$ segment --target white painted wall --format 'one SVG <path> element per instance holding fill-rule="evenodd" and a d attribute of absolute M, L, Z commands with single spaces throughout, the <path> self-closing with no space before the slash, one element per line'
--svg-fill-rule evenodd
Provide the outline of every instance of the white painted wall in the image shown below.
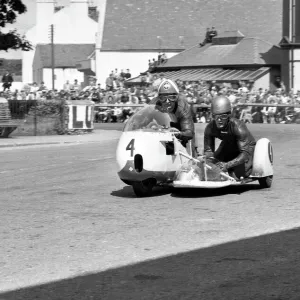
<path fill-rule="evenodd" d="M 10 90 L 14 92 L 16 90 L 20 91 L 21 90 L 22 90 L 24 85 L 22 84 L 24 83 L 20 82 L 16 81 L 18 82 L 13 82 L 11 87 Z"/>
<path fill-rule="evenodd" d="M 34 27 L 33 27 L 27 31 L 26 36 L 29 41 L 33 44 L 33 50 L 29 51 L 22 51 L 22 79 L 24 84 L 34 83 L 33 82 L 33 70 L 32 66 L 35 52 L 36 42 L 36 33 L 37 29 L 35 25 Z"/>
<path fill-rule="evenodd" d="M 294 52 L 294 60 L 300 60 L 300 49 L 295 49 Z"/>
<path fill-rule="evenodd" d="M 300 62 L 294 62 L 294 74 L 293 83 L 294 91 L 300 90 Z"/>
<path fill-rule="evenodd" d="M 38 44 L 46 44 L 50 43 L 50 39 L 49 35 L 50 29 L 50 25 L 54 24 L 54 43 L 59 44 L 94 44 L 96 41 L 96 35 L 98 27 L 98 23 L 91 19 L 88 15 L 88 5 L 87 0 L 72 0 L 71 4 L 53 15 L 49 10 L 47 18 L 46 16 L 44 20 L 37 16 L 37 21 L 40 21 L 32 28 L 26 32 L 26 36 L 30 42 L 35 46 Z M 33 79 L 32 75 L 33 71 L 32 67 L 35 50 L 22 53 L 22 67 L 23 83 L 32 83 Z M 43 16 L 47 7 L 49 8 L 49 3 L 43 4 L 41 0 L 39 0 L 40 9 L 36 11 Z M 45 7 L 41 6 L 45 4 Z M 51 0 L 43 0 L 47 1 Z"/>
<path fill-rule="evenodd" d="M 79 72 L 77 69 L 73 68 L 68 68 L 64 69 L 60 68 L 56 68 L 54 74 L 55 72 L 56 77 L 55 84 L 55 88 L 59 90 L 63 89 L 63 86 L 68 79 L 71 84 L 74 83 L 75 78 L 76 79 L 77 79 L 79 84 L 83 83 L 84 81 L 84 74 L 83 72 Z M 52 69 L 50 68 L 47 68 L 43 69 L 43 80 L 45 84 L 48 89 L 52 89 Z"/>
<path fill-rule="evenodd" d="M 54 1 L 52 0 L 37 0 L 36 3 L 36 24 L 37 36 L 42 36 L 44 31 L 44 26 L 51 23 L 52 19 L 53 19 L 55 6 L 54 5 Z"/>
<path fill-rule="evenodd" d="M 270 88 L 270 72 L 269 72 L 257 80 L 255 81 L 254 85 L 254 89 L 258 90 L 259 88 L 268 89 Z"/>
<path fill-rule="evenodd" d="M 300 62 L 294 62 L 294 73 L 293 83 L 294 91 L 300 90 Z M 295 49 L 294 52 L 294 60 L 300 60 L 300 49 Z M 291 67 L 290 69 L 292 69 Z"/>
<path fill-rule="evenodd" d="M 107 77 L 109 76 L 110 72 L 116 68 L 120 71 L 122 69 L 130 69 L 132 77 L 139 76 L 141 72 L 145 72 L 148 68 L 148 61 L 150 58 L 151 62 L 153 58 L 157 59 L 158 52 L 101 52 L 98 48 L 96 51 L 96 75 L 98 83 L 101 83 L 102 86 L 104 86 Z M 177 52 L 175 53 L 166 53 L 167 57 L 169 58 L 179 53 Z"/>

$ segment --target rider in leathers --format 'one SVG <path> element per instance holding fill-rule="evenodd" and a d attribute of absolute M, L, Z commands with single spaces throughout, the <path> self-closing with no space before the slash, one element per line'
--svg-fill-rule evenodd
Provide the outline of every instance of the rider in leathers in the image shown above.
<path fill-rule="evenodd" d="M 211 109 L 213 119 L 206 127 L 204 135 L 204 154 L 207 158 L 211 158 L 214 162 L 222 171 L 227 172 L 236 179 L 246 178 L 251 174 L 252 168 L 253 158 L 256 141 L 246 126 L 244 122 L 235 118 L 231 117 L 231 105 L 229 99 L 224 96 L 219 96 L 212 100 Z M 216 151 L 215 149 L 215 138 L 222 140 L 220 145 Z"/>
<path fill-rule="evenodd" d="M 158 88 L 158 96 L 152 99 L 151 103 L 156 105 L 157 109 L 163 112 L 167 112 L 176 116 L 178 123 L 172 123 L 170 131 L 174 132 L 175 136 L 180 140 L 185 147 L 190 139 L 192 141 L 192 155 L 196 157 L 197 151 L 195 140 L 195 130 L 191 108 L 186 99 L 184 95 L 179 93 L 179 89 L 175 82 L 168 79 L 164 79 L 160 84 Z"/>

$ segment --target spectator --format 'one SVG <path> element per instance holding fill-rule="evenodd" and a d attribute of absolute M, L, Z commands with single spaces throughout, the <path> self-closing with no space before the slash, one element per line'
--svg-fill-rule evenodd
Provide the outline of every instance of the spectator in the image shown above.
<path fill-rule="evenodd" d="M 79 84 L 77 79 L 75 79 L 73 85 L 72 84 L 71 89 L 75 90 L 76 91 L 80 91 L 81 89 L 81 85 Z"/>
<path fill-rule="evenodd" d="M 131 78 L 131 74 L 129 69 L 127 69 L 125 75 L 126 80 L 127 79 Z"/>
<path fill-rule="evenodd" d="M 130 101 L 129 93 L 124 91 L 121 96 L 120 100 L 122 103 L 126 103 Z"/>
<path fill-rule="evenodd" d="M 205 38 L 202 43 L 199 44 L 202 48 L 205 44 L 213 42 L 212 41 L 213 37 L 217 36 L 217 32 L 215 28 L 215 27 L 210 28 L 212 29 L 208 28 L 206 30 Z"/>
<path fill-rule="evenodd" d="M 6 71 L 2 78 L 3 87 L 3 91 L 10 90 L 11 86 L 13 82 L 13 78 L 11 74 L 7 71 Z"/>
<path fill-rule="evenodd" d="M 64 90 L 69 92 L 71 90 L 72 86 L 69 82 L 69 80 L 67 80 L 65 84 L 64 83 L 63 88 Z"/>
<path fill-rule="evenodd" d="M 165 53 L 164 52 L 161 56 L 161 64 L 165 64 L 167 61 L 167 57 Z"/>
<path fill-rule="evenodd" d="M 39 88 L 39 91 L 42 91 L 46 89 L 45 83 L 42 81 Z"/>
<path fill-rule="evenodd" d="M 209 41 L 212 42 L 212 40 L 216 35 L 217 37 L 217 32 L 215 28 L 216 27 L 212 27 L 211 31 L 209 33 Z"/>
<path fill-rule="evenodd" d="M 125 74 L 126 74 L 123 69 L 122 69 L 120 73 L 120 77 L 124 79 L 123 80 L 126 78 Z"/>
<path fill-rule="evenodd" d="M 38 92 L 39 88 L 36 82 L 34 82 L 31 87 L 30 90 L 30 92 L 36 94 Z"/>
<path fill-rule="evenodd" d="M 106 90 L 111 91 L 113 91 L 114 86 L 113 81 L 113 74 L 110 74 L 108 78 L 106 80 Z"/>

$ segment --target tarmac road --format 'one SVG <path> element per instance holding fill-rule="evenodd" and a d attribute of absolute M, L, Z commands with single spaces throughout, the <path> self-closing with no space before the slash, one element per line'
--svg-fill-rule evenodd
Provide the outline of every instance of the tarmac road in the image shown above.
<path fill-rule="evenodd" d="M 300 182 L 299 125 L 249 125 L 256 138 L 267 137 L 273 141 L 275 164 L 274 186 L 269 190 L 261 190 L 256 183 L 212 191 L 193 190 L 186 194 L 169 189 L 156 189 L 152 198 L 135 199 L 132 189 L 121 182 L 116 175 L 115 154 L 116 140 L 93 144 L 33 147 L 21 147 L 17 149 L 1 149 L 0 154 L 1 167 L 0 172 L 0 226 L 0 299 L 151 299 L 300 299 L 300 260 L 299 256 L 300 238 Z M 204 125 L 197 125 L 199 132 Z"/>

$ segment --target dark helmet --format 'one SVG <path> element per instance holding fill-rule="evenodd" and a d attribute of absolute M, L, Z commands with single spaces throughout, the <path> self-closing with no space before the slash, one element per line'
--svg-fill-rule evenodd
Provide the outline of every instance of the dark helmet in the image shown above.
<path fill-rule="evenodd" d="M 211 113 L 214 114 L 218 114 L 231 113 L 231 104 L 229 99 L 225 96 L 218 96 L 212 100 L 211 107 Z"/>

